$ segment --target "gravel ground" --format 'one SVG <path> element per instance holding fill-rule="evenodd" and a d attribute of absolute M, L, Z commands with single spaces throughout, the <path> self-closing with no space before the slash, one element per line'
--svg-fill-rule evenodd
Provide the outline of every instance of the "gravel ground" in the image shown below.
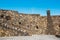
<path fill-rule="evenodd" d="M 60 40 L 60 38 L 58 38 L 53 35 L 38 35 L 40 36 L 35 35 L 33 36 L 24 36 L 12 37 L 0 37 L 0 40 Z"/>
<path fill-rule="evenodd" d="M 60 38 L 58 38 L 52 35 L 34 35 L 32 36 L 24 36 L 12 37 L 0 37 L 0 40 L 60 40 Z"/>

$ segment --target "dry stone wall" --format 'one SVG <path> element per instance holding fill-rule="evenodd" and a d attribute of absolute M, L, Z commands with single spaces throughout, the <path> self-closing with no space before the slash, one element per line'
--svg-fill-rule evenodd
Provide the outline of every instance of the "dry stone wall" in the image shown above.
<path fill-rule="evenodd" d="M 16 12 L 18 11 L 5 10 L 0 10 L 0 36 L 22 36 L 35 35 L 39 35 L 43 34 L 46 35 L 44 34 L 56 35 L 60 35 L 60 15 L 58 16 L 48 16 L 50 15 L 45 16 L 41 16 L 38 14 L 23 14 Z M 49 13 L 48 11 L 47 13 Z M 50 17 L 50 18 L 49 19 L 49 17 Z M 51 22 L 51 23 L 50 24 L 50 22 Z M 53 25 L 53 26 L 52 27 L 52 25 Z"/>

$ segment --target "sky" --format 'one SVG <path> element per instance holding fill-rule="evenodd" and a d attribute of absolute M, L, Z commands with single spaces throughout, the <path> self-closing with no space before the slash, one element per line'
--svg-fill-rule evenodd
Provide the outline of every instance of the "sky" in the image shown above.
<path fill-rule="evenodd" d="M 47 15 L 46 14 L 46 11 L 49 10 L 51 11 L 51 15 L 60 15 L 60 0 L 0 0 L 0 9 L 13 10 L 17 11 L 21 13 L 30 14 L 39 14 L 43 16 Z"/>

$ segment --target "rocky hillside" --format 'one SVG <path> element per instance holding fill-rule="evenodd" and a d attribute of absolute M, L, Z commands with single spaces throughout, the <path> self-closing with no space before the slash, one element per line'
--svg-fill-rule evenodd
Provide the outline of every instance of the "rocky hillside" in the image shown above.
<path fill-rule="evenodd" d="M 47 14 L 47 16 L 41 16 L 38 14 L 26 14 L 18 13 L 17 11 L 5 10 L 0 10 L 0 36 L 22 36 L 35 35 L 47 34 L 56 35 L 60 35 L 60 15 L 58 16 L 52 16 L 50 15 L 50 11 L 48 9 Z"/>

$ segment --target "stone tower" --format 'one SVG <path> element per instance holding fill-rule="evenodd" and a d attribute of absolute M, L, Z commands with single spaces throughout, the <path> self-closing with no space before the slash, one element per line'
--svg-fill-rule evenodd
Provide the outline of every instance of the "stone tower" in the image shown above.
<path fill-rule="evenodd" d="M 54 27 L 53 23 L 52 18 L 50 15 L 50 10 L 47 10 L 47 34 L 50 34 L 54 35 L 55 34 Z"/>

